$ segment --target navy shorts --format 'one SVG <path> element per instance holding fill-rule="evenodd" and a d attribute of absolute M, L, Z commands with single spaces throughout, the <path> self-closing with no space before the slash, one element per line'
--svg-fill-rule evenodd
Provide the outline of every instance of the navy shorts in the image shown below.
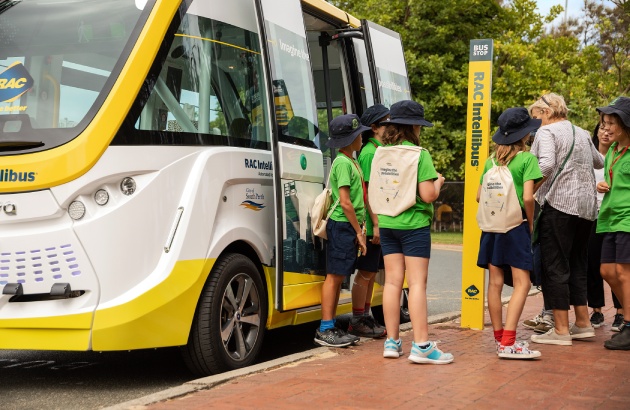
<path fill-rule="evenodd" d="M 630 233 L 624 232 L 614 232 L 612 233 L 604 233 L 601 252 L 601 263 L 624 263 L 622 264 L 630 263 Z"/>
<path fill-rule="evenodd" d="M 371 242 L 372 237 L 367 237 L 366 245 L 367 249 L 366 255 L 362 255 L 358 258 L 356 266 L 357 269 L 368 272 L 378 272 L 379 269 L 384 269 L 384 263 L 382 254 L 381 245 L 376 245 Z"/>
<path fill-rule="evenodd" d="M 482 232 L 478 257 L 477 266 L 487 269 L 489 264 L 499 267 L 505 270 L 513 267 L 524 270 L 532 271 L 533 267 L 533 260 L 531 244 L 531 236 L 528 223 L 525 222 L 505 233 L 496 233 Z"/>
<path fill-rule="evenodd" d="M 422 228 L 407 230 L 384 228 L 380 228 L 381 248 L 384 256 L 392 254 L 401 253 L 405 256 L 415 257 L 430 258 L 431 244 L 430 227 L 427 226 Z"/>
<path fill-rule="evenodd" d="M 356 242 L 356 234 L 354 229 L 349 222 L 340 222 L 328 219 L 326 230 L 328 239 L 326 242 L 326 261 L 327 273 L 345 276 L 349 276 L 353 274 L 356 268 L 356 263 L 358 250 Z"/>

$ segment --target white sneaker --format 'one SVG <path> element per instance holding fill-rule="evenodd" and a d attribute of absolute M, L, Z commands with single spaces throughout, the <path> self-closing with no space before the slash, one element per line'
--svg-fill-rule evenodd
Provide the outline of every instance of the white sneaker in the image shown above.
<path fill-rule="evenodd" d="M 565 335 L 560 335 L 556 333 L 555 328 L 552 327 L 549 331 L 543 334 L 537 335 L 532 335 L 530 339 L 532 342 L 542 344 L 560 345 L 571 346 L 572 344 L 572 337 L 569 333 Z"/>
<path fill-rule="evenodd" d="M 531 359 L 540 357 L 541 355 L 540 351 L 529 350 L 527 346 L 526 346 L 520 342 L 518 342 L 511 346 L 500 346 L 498 350 L 498 356 L 502 358 L 513 359 Z"/>

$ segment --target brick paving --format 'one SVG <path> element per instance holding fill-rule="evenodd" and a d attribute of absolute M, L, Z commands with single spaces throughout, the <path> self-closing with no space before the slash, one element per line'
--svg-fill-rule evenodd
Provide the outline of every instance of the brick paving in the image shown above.
<path fill-rule="evenodd" d="M 430 339 L 441 340 L 440 349 L 454 354 L 456 360 L 450 365 L 417 365 L 407 360 L 412 337 L 410 330 L 401 334 L 405 354 L 399 359 L 382 359 L 382 340 L 362 342 L 359 346 L 342 349 L 330 349 L 336 353 L 333 357 L 312 359 L 244 377 L 181 397 L 143 407 L 153 410 L 180 409 L 319 409 L 324 408 L 347 409 L 414 409 L 421 408 L 476 409 L 494 408 L 527 409 L 630 409 L 630 351 L 609 351 L 602 345 L 613 333 L 610 329 L 615 310 L 610 299 L 610 291 L 606 288 L 607 306 L 602 310 L 606 319 L 605 325 L 596 330 L 596 338 L 572 342 L 574 346 L 559 346 L 531 344 L 531 349 L 541 350 L 542 358 L 535 360 L 510 360 L 497 358 L 488 313 L 484 331 L 460 329 L 458 320 L 430 326 Z M 521 319 L 531 318 L 541 311 L 543 303 L 541 293 L 528 297 Z M 528 339 L 534 332 L 518 326 L 517 339 Z"/>

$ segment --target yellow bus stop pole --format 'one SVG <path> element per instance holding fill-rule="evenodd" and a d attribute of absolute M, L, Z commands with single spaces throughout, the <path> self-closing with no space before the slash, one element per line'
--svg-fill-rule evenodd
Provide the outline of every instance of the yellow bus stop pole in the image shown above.
<path fill-rule="evenodd" d="M 489 39 L 470 40 L 470 46 L 466 140 L 465 185 L 464 198 L 464 220 L 462 266 L 462 273 L 461 328 L 484 329 L 485 270 L 476 266 L 481 232 L 478 227 L 476 219 L 477 207 L 476 196 L 485 162 L 488 156 L 491 103 L 492 71 L 493 40 Z"/>

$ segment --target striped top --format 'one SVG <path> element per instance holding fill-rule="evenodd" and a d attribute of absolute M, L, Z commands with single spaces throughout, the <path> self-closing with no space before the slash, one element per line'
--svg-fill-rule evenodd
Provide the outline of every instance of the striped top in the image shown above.
<path fill-rule="evenodd" d="M 547 179 L 540 187 L 536 194 L 536 198 L 539 203 L 549 203 L 553 208 L 570 215 L 575 215 L 591 221 L 597 218 L 596 184 L 593 169 L 602 169 L 604 164 L 602 157 L 594 146 L 588 132 L 576 126 L 575 131 L 575 147 L 564 168 L 550 188 L 551 182 L 570 150 L 573 142 L 573 133 L 571 124 L 568 120 L 565 120 L 543 126 L 536 132 L 536 136 L 530 152 L 538 158 L 540 168 L 543 174 Z"/>

